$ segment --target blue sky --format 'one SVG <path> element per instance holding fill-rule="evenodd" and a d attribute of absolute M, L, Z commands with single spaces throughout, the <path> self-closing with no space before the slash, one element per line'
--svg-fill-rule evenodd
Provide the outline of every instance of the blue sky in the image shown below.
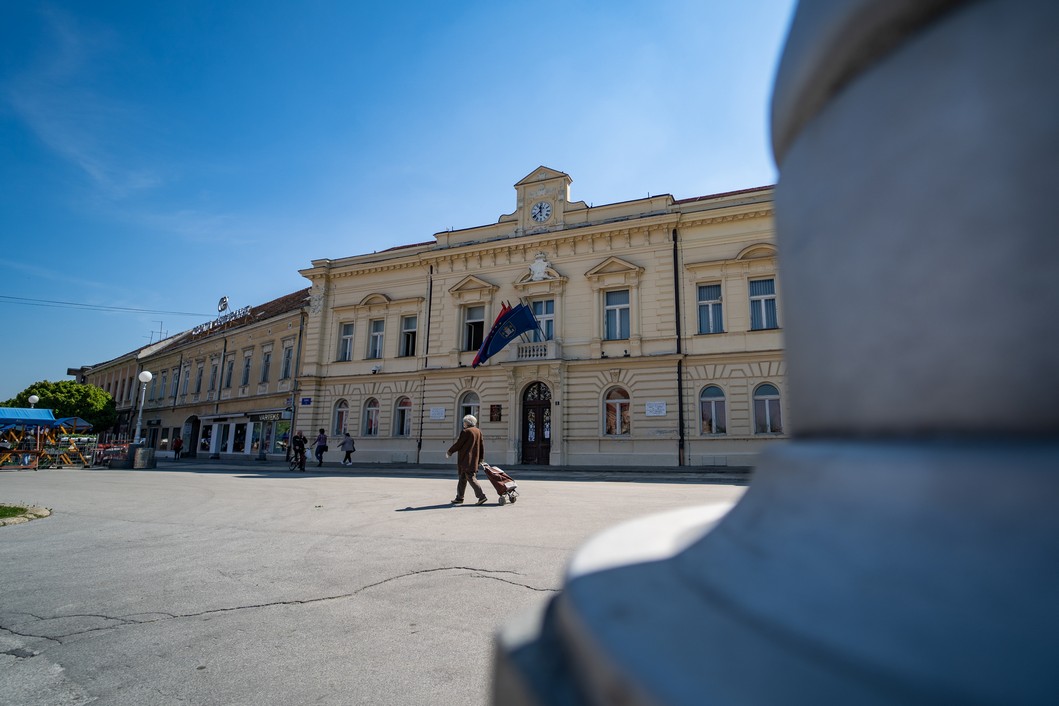
<path fill-rule="evenodd" d="M 665 192 L 684 198 L 775 183 L 776 173 L 768 142 L 768 104 L 772 80 L 795 0 L 683 1 L 398 2 L 191 0 L 172 2 L 10 2 L 0 28 L 0 314 L 8 335 L 0 351 L 0 402 L 40 379 L 64 380 L 67 368 L 102 362 L 215 317 L 218 297 L 227 295 L 234 308 L 261 303 L 309 284 L 296 272 L 316 258 L 338 258 L 431 239 L 439 231 L 491 223 L 515 207 L 515 183 L 541 164 L 572 175 L 571 198 L 601 205 Z"/>

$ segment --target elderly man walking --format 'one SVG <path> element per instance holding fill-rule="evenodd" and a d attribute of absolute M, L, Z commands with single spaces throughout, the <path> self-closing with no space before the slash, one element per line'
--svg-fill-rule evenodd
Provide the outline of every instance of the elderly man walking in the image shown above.
<path fill-rule="evenodd" d="M 463 504 L 465 488 L 469 483 L 477 498 L 477 506 L 485 503 L 487 499 L 481 487 L 476 480 L 477 471 L 480 463 L 484 461 L 484 444 L 481 432 L 477 425 L 477 419 L 472 415 L 468 415 L 463 418 L 463 429 L 455 443 L 449 448 L 446 454 L 446 458 L 457 452 L 457 464 L 459 477 L 456 497 L 450 504 Z"/>

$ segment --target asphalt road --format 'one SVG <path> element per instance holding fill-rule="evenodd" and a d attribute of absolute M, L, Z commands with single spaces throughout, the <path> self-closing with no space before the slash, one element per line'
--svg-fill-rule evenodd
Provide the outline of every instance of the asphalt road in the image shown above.
<path fill-rule="evenodd" d="M 0 501 L 48 506 L 54 515 L 0 530 L 0 705 L 44 705 L 427 704 L 488 704 L 494 632 L 501 624 L 543 602 L 559 588 L 570 553 L 596 532 L 628 519 L 680 507 L 731 502 L 744 492 L 744 486 L 715 483 L 587 482 L 519 479 L 521 495 L 516 505 L 499 506 L 487 482 L 490 504 L 450 507 L 456 478 L 359 476 L 346 474 L 296 474 L 252 467 L 220 469 L 188 466 L 132 471 L 73 469 L 0 473 Z"/>

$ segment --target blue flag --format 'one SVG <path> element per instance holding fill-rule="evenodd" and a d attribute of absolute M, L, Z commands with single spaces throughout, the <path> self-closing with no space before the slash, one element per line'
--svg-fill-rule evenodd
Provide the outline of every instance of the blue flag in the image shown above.
<path fill-rule="evenodd" d="M 472 368 L 475 368 L 500 351 L 515 338 L 525 332 L 534 330 L 538 328 L 538 324 L 530 308 L 521 303 L 513 308 L 506 308 L 502 309 L 489 333 L 484 340 L 472 363 Z"/>

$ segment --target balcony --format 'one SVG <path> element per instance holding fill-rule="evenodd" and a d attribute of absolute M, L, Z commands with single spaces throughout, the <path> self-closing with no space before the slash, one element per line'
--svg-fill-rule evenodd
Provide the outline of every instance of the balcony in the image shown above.
<path fill-rule="evenodd" d="M 517 362 L 539 360 L 554 360 L 560 358 L 560 345 L 554 340 L 548 341 L 519 343 L 513 348 L 510 360 L 513 362 Z"/>

